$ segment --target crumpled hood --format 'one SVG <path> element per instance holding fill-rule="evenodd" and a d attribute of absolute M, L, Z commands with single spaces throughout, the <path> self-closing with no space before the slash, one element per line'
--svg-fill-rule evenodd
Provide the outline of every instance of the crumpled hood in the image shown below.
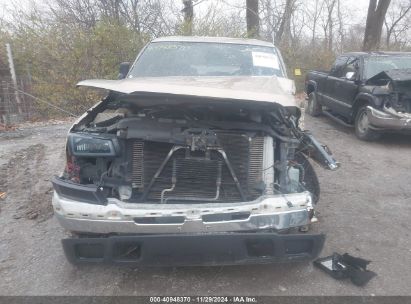
<path fill-rule="evenodd" d="M 295 90 L 294 81 L 285 78 L 262 76 L 245 77 L 241 76 L 231 77 L 219 76 L 221 77 L 148 77 L 130 78 L 119 80 L 103 80 L 97 79 L 80 81 L 77 85 L 79 86 L 94 87 L 127 94 L 136 94 L 140 93 L 145 94 L 169 94 L 221 99 L 253 101 L 267 103 L 276 103 L 286 107 L 297 107 L 297 104 L 292 94 Z"/>
<path fill-rule="evenodd" d="M 394 82 L 398 82 L 411 81 L 411 69 L 392 69 L 394 70 L 389 70 L 381 72 L 368 79 L 366 83 L 368 84 L 372 84 L 383 80 L 390 80 Z"/>

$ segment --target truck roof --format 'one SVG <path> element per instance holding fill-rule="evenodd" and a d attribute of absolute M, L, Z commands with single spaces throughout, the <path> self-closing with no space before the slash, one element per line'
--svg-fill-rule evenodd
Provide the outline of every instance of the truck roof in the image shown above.
<path fill-rule="evenodd" d="M 263 46 L 274 47 L 273 43 L 256 39 L 237 38 L 223 37 L 219 37 L 197 36 L 167 36 L 154 39 L 152 42 L 191 42 L 210 43 L 214 43 L 243 44 L 250 45 Z"/>
<path fill-rule="evenodd" d="M 344 53 L 339 56 L 360 56 L 364 57 L 373 56 L 378 56 L 397 55 L 411 55 L 411 52 L 402 52 L 384 51 L 374 51 L 370 52 L 354 52 Z"/>

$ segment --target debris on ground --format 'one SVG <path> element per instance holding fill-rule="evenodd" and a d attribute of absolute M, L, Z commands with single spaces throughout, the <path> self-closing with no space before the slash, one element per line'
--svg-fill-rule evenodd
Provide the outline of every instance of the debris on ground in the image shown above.
<path fill-rule="evenodd" d="M 333 255 L 318 259 L 313 262 L 315 266 L 319 268 L 324 271 L 335 279 L 340 280 L 349 278 L 354 285 L 360 286 L 364 286 L 377 274 L 373 272 L 366 269 L 368 265 L 371 261 L 349 255 L 348 253 L 341 255 L 335 252 Z"/>
<path fill-rule="evenodd" d="M 0 199 L 5 199 L 6 195 L 6 192 L 1 192 L 0 190 Z"/>
<path fill-rule="evenodd" d="M 3 123 L 0 123 L 0 132 L 5 131 L 9 131 L 17 129 L 14 127 L 16 126 L 11 125 L 7 125 Z"/>

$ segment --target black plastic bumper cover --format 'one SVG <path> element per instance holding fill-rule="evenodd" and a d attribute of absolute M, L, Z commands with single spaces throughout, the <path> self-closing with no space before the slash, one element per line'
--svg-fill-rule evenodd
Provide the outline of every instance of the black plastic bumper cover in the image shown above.
<path fill-rule="evenodd" d="M 320 254 L 325 238 L 324 234 L 305 234 L 287 235 L 272 233 L 225 233 L 223 234 L 181 235 L 161 235 L 115 236 L 96 238 L 71 238 L 62 240 L 65 253 L 69 261 L 74 264 L 91 263 L 102 263 L 129 264 L 149 266 L 188 266 L 211 265 L 227 265 L 250 264 L 297 261 L 314 259 Z"/>
<path fill-rule="evenodd" d="M 53 176 L 52 183 L 55 191 L 61 196 L 71 199 L 92 204 L 105 205 L 107 204 L 107 199 L 104 194 L 97 186 L 93 185 L 82 185 L 78 184 L 68 181 L 66 181 L 56 176 Z"/>

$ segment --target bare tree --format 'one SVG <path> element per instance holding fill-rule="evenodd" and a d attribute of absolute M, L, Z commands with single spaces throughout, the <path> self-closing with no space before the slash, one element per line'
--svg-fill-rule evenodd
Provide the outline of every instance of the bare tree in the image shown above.
<path fill-rule="evenodd" d="M 337 3 L 336 0 L 324 0 L 323 3 L 323 8 L 324 6 L 323 13 L 320 15 L 321 19 L 321 26 L 324 34 L 323 47 L 325 49 L 330 53 L 333 49 L 334 37 L 334 26 L 336 22 L 335 18 L 334 13 L 335 4 Z"/>
<path fill-rule="evenodd" d="M 281 18 L 283 14 L 283 10 L 282 5 L 279 4 L 278 1 L 283 2 L 280 0 L 259 0 L 260 9 L 260 35 L 269 40 L 274 40 L 279 27 L 281 22 Z"/>
<path fill-rule="evenodd" d="M 390 12 L 388 12 L 384 22 L 385 27 L 386 31 L 386 36 L 385 43 L 387 49 L 390 49 L 390 44 L 392 36 L 394 36 L 394 39 L 397 40 L 398 35 L 405 32 L 410 28 L 410 24 L 406 17 L 408 17 L 411 10 L 411 0 L 401 2 L 395 2 L 395 4 L 392 8 Z"/>
<path fill-rule="evenodd" d="M 282 44 L 284 38 L 286 44 L 288 44 L 291 34 L 291 17 L 295 9 L 295 5 L 296 1 L 294 0 L 286 0 L 283 16 L 282 16 L 279 28 L 275 36 L 275 42 L 278 44 Z"/>
<path fill-rule="evenodd" d="M 340 41 L 339 49 L 340 53 L 343 53 L 344 49 L 344 26 L 343 17 L 341 9 L 341 5 L 340 0 L 337 0 L 337 12 L 339 25 L 338 30 L 338 32 L 340 40 L 339 43 Z"/>
<path fill-rule="evenodd" d="M 307 15 L 301 2 L 296 1 L 295 4 L 291 17 L 290 27 L 291 47 L 294 49 L 297 45 L 301 45 L 301 42 L 305 42 L 304 39 L 304 32 L 307 26 L 306 25 L 308 21 Z"/>
<path fill-rule="evenodd" d="M 315 5 L 313 6 L 309 1 L 305 8 L 307 13 L 311 19 L 312 20 L 312 24 L 307 26 L 310 28 L 311 32 L 311 47 L 314 47 L 315 45 L 316 38 L 316 34 L 318 22 L 322 13 L 324 4 L 324 1 L 316 0 L 315 1 Z"/>
<path fill-rule="evenodd" d="M 326 26 L 324 30 L 326 35 L 327 49 L 331 52 L 333 48 L 334 32 L 334 26 L 335 20 L 333 19 L 333 15 L 336 2 L 336 0 L 327 0 L 325 1 L 327 12 Z M 328 29 L 328 34 L 327 32 Z"/>
<path fill-rule="evenodd" d="M 118 25 L 120 22 L 120 4 L 121 0 L 100 0 L 97 2 L 97 6 L 99 7 L 103 17 L 107 18 L 117 23 Z"/>
<path fill-rule="evenodd" d="M 70 24 L 76 24 L 86 29 L 90 29 L 94 27 L 99 17 L 99 13 L 97 8 L 97 4 L 95 0 L 55 0 L 48 3 L 48 6 L 52 13 L 57 17 L 63 22 Z"/>
<path fill-rule="evenodd" d="M 247 36 L 250 38 L 255 38 L 259 37 L 259 19 L 258 0 L 246 0 L 246 14 L 247 32 Z"/>
<path fill-rule="evenodd" d="M 344 50 L 345 52 L 350 51 L 357 51 L 361 49 L 363 44 L 363 39 L 365 30 L 365 26 L 361 24 L 355 24 L 353 25 L 348 27 L 345 37 L 344 42 Z"/>
<path fill-rule="evenodd" d="M 193 26 L 195 35 L 204 36 L 217 36 L 240 37 L 244 34 L 245 22 L 245 18 L 239 18 L 237 10 L 244 11 L 245 6 L 236 8 L 233 10 L 228 9 L 224 2 L 209 2 L 207 6 L 201 10 L 201 14 L 196 15 Z M 225 9 L 225 15 L 220 13 Z M 201 1 L 195 2 L 194 6 L 195 6 Z"/>
<path fill-rule="evenodd" d="M 365 32 L 363 43 L 363 51 L 379 50 L 380 44 L 382 29 L 386 13 L 390 4 L 390 0 L 378 0 L 378 5 L 376 0 L 370 0 L 368 10 Z"/>
<path fill-rule="evenodd" d="M 182 10 L 182 11 L 184 14 L 184 22 L 183 31 L 184 35 L 192 35 L 193 29 L 193 15 L 194 17 L 193 1 L 191 0 L 183 0 L 183 3 L 184 7 Z"/>
<path fill-rule="evenodd" d="M 122 1 L 120 4 L 122 13 L 126 21 L 136 32 L 140 34 L 141 33 L 141 29 L 140 18 L 141 8 L 139 5 L 141 1 L 137 0 L 131 0 L 127 1 Z"/>

